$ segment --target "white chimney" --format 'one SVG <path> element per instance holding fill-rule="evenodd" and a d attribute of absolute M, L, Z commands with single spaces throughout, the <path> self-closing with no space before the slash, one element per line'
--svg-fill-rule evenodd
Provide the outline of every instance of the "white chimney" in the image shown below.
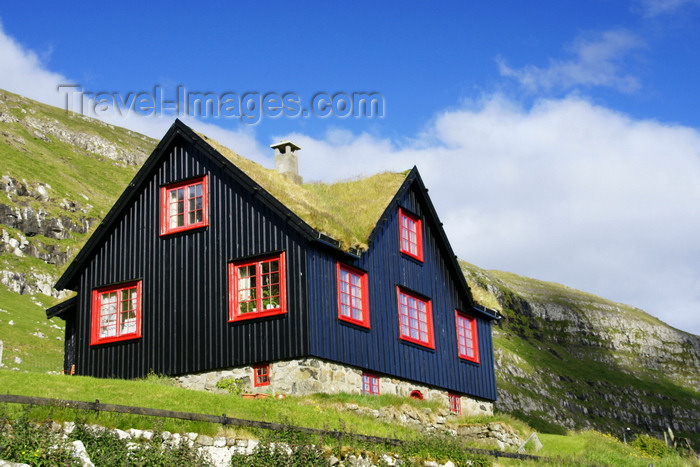
<path fill-rule="evenodd" d="M 269 146 L 275 150 L 275 170 L 287 177 L 297 184 L 302 184 L 303 180 L 301 176 L 298 173 L 298 162 L 297 151 L 301 149 L 299 146 L 290 141 L 283 141 Z"/>

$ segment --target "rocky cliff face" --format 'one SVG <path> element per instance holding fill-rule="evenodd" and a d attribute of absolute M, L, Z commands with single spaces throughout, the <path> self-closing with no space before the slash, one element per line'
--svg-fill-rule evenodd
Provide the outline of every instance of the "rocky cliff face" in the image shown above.
<path fill-rule="evenodd" d="M 464 272 L 478 299 L 502 312 L 504 318 L 494 327 L 495 351 L 499 388 L 498 410 L 514 413 L 546 430 L 557 424 L 569 428 L 594 428 L 620 435 L 625 428 L 660 436 L 667 427 L 698 439 L 700 427 L 700 337 L 670 327 L 640 310 L 556 284 L 547 283 L 506 273 L 485 271 L 464 263 Z"/>
<path fill-rule="evenodd" d="M 77 252 L 89 233 L 115 200 L 140 163 L 147 157 L 156 142 L 141 135 L 79 115 L 73 114 L 0 90 L 0 155 L 3 163 L 0 167 L 0 283 L 14 292 L 22 294 L 43 294 L 58 298 L 63 295 L 51 288 L 60 270 Z"/>

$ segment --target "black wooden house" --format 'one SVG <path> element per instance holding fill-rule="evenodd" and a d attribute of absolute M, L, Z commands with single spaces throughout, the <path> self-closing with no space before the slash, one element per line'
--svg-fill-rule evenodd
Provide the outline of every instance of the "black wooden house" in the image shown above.
<path fill-rule="evenodd" d="M 416 167 L 402 174 L 384 174 L 378 182 L 387 196 L 368 199 L 363 180 L 343 184 L 343 199 L 334 204 L 350 206 L 349 215 L 333 208 L 334 184 L 323 194 L 248 161 L 192 130 L 179 120 L 175 122 L 55 286 L 76 291 L 78 296 L 47 310 L 47 317 L 58 316 L 66 321 L 65 370 L 98 377 L 136 378 L 147 374 L 186 375 L 222 369 L 252 367 L 256 387 L 276 378 L 277 363 L 311 358 L 356 370 L 363 375 L 358 391 L 377 393 L 384 378 L 449 393 L 451 403 L 464 396 L 487 402 L 496 398 L 491 329 L 493 313 L 476 305 Z M 354 222 L 352 211 L 372 210 L 367 226 L 346 227 Z M 289 142 L 279 145 L 278 156 L 284 158 L 297 148 Z"/>

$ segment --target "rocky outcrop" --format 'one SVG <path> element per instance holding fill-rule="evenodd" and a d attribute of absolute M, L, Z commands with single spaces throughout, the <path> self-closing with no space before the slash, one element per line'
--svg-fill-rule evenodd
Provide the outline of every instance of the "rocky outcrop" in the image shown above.
<path fill-rule="evenodd" d="M 13 292 L 24 295 L 29 294 L 41 294 L 57 298 L 64 298 L 70 294 L 66 291 L 58 291 L 53 288 L 55 278 L 51 275 L 32 272 L 26 273 L 22 273 L 6 270 L 0 270 L 0 283 Z"/>
<path fill-rule="evenodd" d="M 0 223 L 12 228 L 19 230 L 25 235 L 31 237 L 39 235 L 52 239 L 62 240 L 70 238 L 70 232 L 74 232 L 83 234 L 88 232 L 92 224 L 96 223 L 95 219 L 80 218 L 79 220 L 66 216 L 53 217 L 49 215 L 47 211 L 41 208 L 36 208 L 29 206 L 17 206 L 13 207 L 6 204 L 0 204 Z"/>
<path fill-rule="evenodd" d="M 629 427 L 641 432 L 660 434 L 667 426 L 687 434 L 700 433 L 700 400 L 692 395 L 700 385 L 700 337 L 671 328 L 640 310 L 562 286 L 508 274 L 465 268 L 468 282 L 502 311 L 503 318 L 494 328 L 496 370 L 499 381 L 496 407 L 499 411 L 517 414 L 529 421 L 536 420 L 552 429 L 558 426 L 573 429 L 591 428 L 612 433 L 621 433 L 620 426 Z M 499 342 L 516 342 L 518 344 L 498 346 Z"/>
<path fill-rule="evenodd" d="M 528 318 L 528 326 L 536 333 L 541 333 L 547 340 L 565 346 L 573 352 L 582 352 L 581 359 L 592 358 L 607 364 L 621 367 L 632 374 L 642 375 L 661 371 L 672 379 L 690 388 L 700 388 L 700 337 L 673 328 L 653 318 L 641 310 L 560 286 L 558 293 L 553 296 L 537 289 L 531 282 L 511 280 L 501 283 L 515 294 L 504 292 L 504 288 L 489 284 L 489 290 L 503 306 L 512 310 L 519 315 Z"/>
<path fill-rule="evenodd" d="M 62 266 L 68 262 L 74 253 L 72 249 L 50 240 L 64 240 L 70 238 L 73 233 L 84 234 L 89 232 L 97 219 L 85 216 L 91 206 L 64 199 L 55 200 L 51 197 L 52 189 L 50 185 L 41 183 L 30 183 L 24 180 L 19 180 L 4 174 L 0 179 L 0 191 L 5 192 L 12 204 L 0 202 L 0 223 L 8 228 L 0 230 L 0 253 L 8 253 L 18 257 L 31 257 L 40 259 L 48 264 Z M 6 270 L 2 280 L 10 289 L 22 293 L 41 293 L 56 296 L 56 292 L 49 292 L 46 287 L 46 282 L 52 282 L 44 277 L 39 277 L 35 274 L 10 274 Z M 66 214 L 51 215 L 47 209 Z"/>
<path fill-rule="evenodd" d="M 24 197 L 31 197 L 39 201 L 44 202 L 49 201 L 49 191 L 51 188 L 49 184 L 39 183 L 30 184 L 25 181 L 19 181 L 7 175 L 3 175 L 0 178 L 0 191 L 4 191 L 10 195 L 14 195 Z"/>
<path fill-rule="evenodd" d="M 498 449 L 503 450 L 509 448 L 515 448 L 520 447 L 523 443 L 522 438 L 509 426 L 503 423 L 496 422 L 492 422 L 487 424 L 476 424 L 460 425 L 456 431 L 459 436 L 463 438 L 485 442 L 488 444 L 495 444 Z"/>
<path fill-rule="evenodd" d="M 48 142 L 51 140 L 46 135 L 55 137 L 60 141 L 88 152 L 102 156 L 115 161 L 124 162 L 131 165 L 136 165 L 141 163 L 146 158 L 147 154 L 138 151 L 126 150 L 113 142 L 101 136 L 94 134 L 73 130 L 67 127 L 55 119 L 48 119 L 38 118 L 30 115 L 24 118 L 22 122 L 27 129 L 36 137 Z"/>

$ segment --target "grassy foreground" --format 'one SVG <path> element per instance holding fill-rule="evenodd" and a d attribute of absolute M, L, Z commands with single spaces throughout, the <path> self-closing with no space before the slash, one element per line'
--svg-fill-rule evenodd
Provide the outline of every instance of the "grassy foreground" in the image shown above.
<path fill-rule="evenodd" d="M 101 379 L 88 377 L 56 375 L 0 370 L 0 393 L 86 401 L 98 400 L 103 403 L 129 405 L 217 415 L 225 414 L 232 417 L 384 437 L 415 441 L 425 437 L 426 441 L 421 447 L 421 458 L 437 459 L 448 455 L 418 429 L 385 422 L 372 416 L 364 416 L 352 411 L 343 410 L 343 404 L 350 403 L 377 409 L 389 406 L 399 407 L 405 404 L 420 407 L 438 408 L 437 404 L 386 395 L 376 397 L 344 394 L 301 397 L 273 398 L 251 400 L 227 394 L 217 394 L 180 388 L 172 385 L 171 379 L 156 376 L 134 381 Z M 537 434 L 545 447 L 535 454 L 550 458 L 552 462 L 512 460 L 501 458 L 493 461 L 500 465 L 595 465 L 648 466 L 651 462 L 656 466 L 691 466 L 699 464 L 674 452 L 668 452 L 657 458 L 631 444 L 624 444 L 612 436 L 593 431 L 563 435 Z M 152 429 L 158 424 L 160 429 L 175 432 L 196 432 L 212 436 L 259 437 L 264 435 L 258 431 L 226 427 L 214 424 L 167 419 L 155 421 L 152 417 L 40 407 L 33 407 L 30 416 L 36 420 L 72 421 L 78 419 L 85 423 L 125 429 L 131 428 Z M 505 414 L 492 417 L 453 417 L 449 421 L 455 424 L 483 423 L 498 421 L 509 424 L 525 439 L 534 431 L 529 427 Z M 20 416 L 24 409 L 14 404 L 3 404 L 2 411 Z M 493 447 L 471 443 L 471 447 Z"/>

